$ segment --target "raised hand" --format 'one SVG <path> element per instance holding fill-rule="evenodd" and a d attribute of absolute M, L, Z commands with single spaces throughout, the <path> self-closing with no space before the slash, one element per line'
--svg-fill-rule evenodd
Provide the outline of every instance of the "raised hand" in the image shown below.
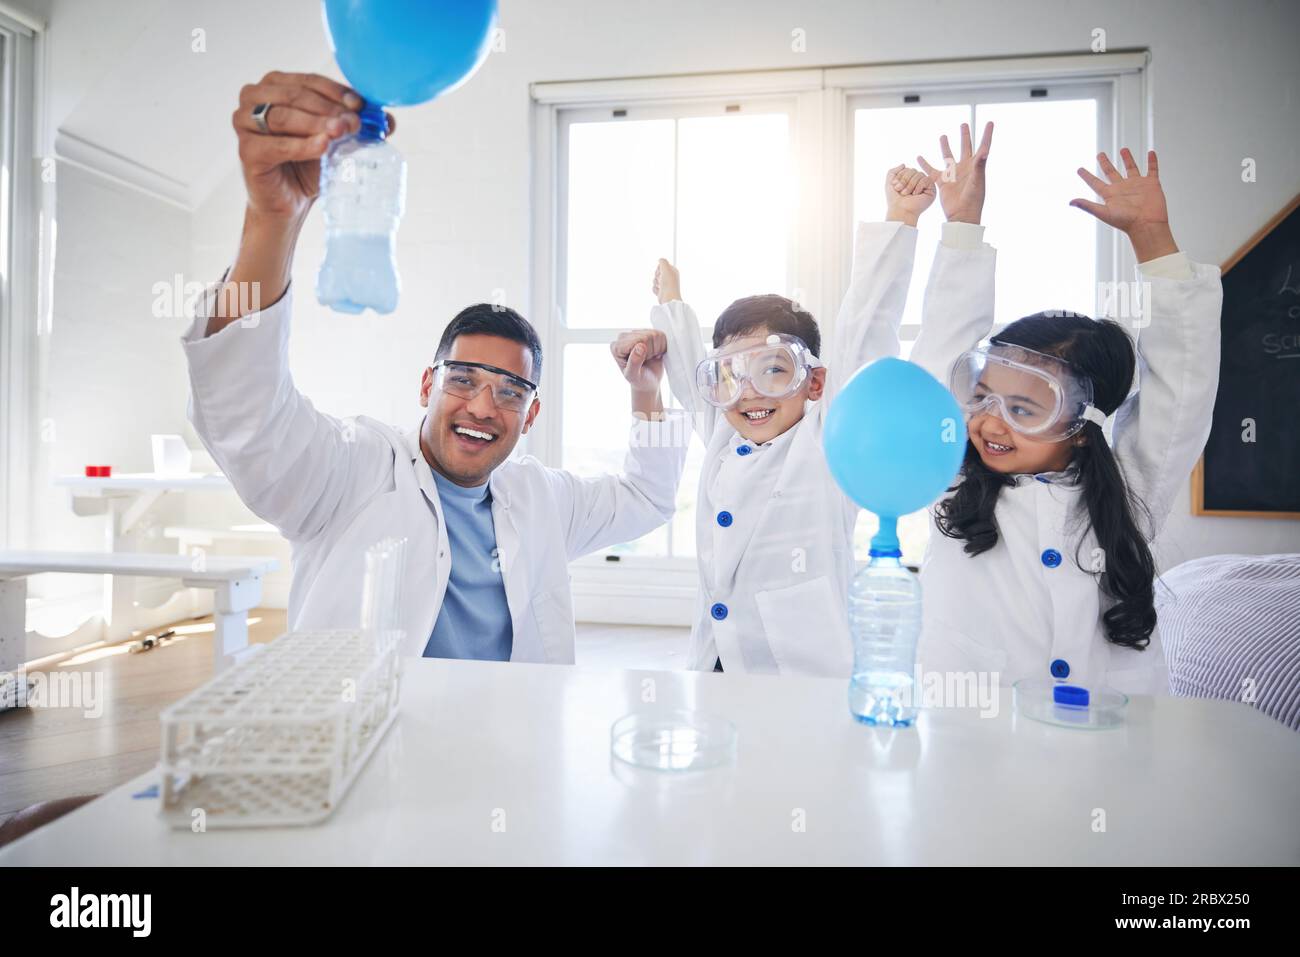
<path fill-rule="evenodd" d="M 360 97 L 346 86 L 321 75 L 271 71 L 255 84 L 246 85 L 240 90 L 239 103 L 231 118 L 237 137 L 250 210 L 270 216 L 299 216 L 318 194 L 320 158 L 333 139 L 356 131 L 359 127 L 358 109 L 363 105 Z M 253 108 L 261 103 L 272 105 L 265 117 L 269 131 L 263 134 L 253 118 Z M 390 113 L 390 129 L 396 125 Z"/>
<path fill-rule="evenodd" d="M 915 227 L 921 214 L 934 202 L 936 191 L 933 181 L 923 172 L 900 165 L 888 171 L 885 178 L 886 220 L 903 222 Z"/>
<path fill-rule="evenodd" d="M 319 191 L 320 160 L 333 139 L 358 131 L 361 97 L 347 87 L 325 76 L 271 71 L 255 83 L 242 86 L 231 121 L 238 139 L 238 152 L 246 189 L 245 219 L 238 254 L 207 325 L 205 335 L 212 335 L 251 310 L 242 289 L 259 289 L 257 301 L 266 306 L 279 300 L 287 289 L 299 230 Z M 254 116 L 254 108 L 267 103 L 270 108 L 263 116 L 267 129 L 262 131 Z M 394 118 L 387 114 L 390 131 L 395 127 Z"/>
<path fill-rule="evenodd" d="M 1143 175 L 1129 149 L 1123 148 L 1120 154 L 1126 174 L 1119 173 L 1104 151 L 1097 156 L 1098 166 L 1105 180 L 1080 167 L 1077 173 L 1103 201 L 1097 202 L 1079 198 L 1071 200 L 1070 205 L 1088 212 L 1103 222 L 1127 234 L 1141 263 L 1177 251 L 1169 225 L 1166 199 L 1159 178 L 1159 164 L 1155 151 L 1148 151 L 1147 174 Z"/>
<path fill-rule="evenodd" d="M 623 376 L 629 383 L 634 393 L 657 394 L 663 374 L 664 360 L 667 350 L 667 338 L 664 332 L 652 329 L 642 329 L 621 333 L 610 347 L 611 353 Z"/>
<path fill-rule="evenodd" d="M 964 122 L 961 126 L 960 158 L 954 158 L 946 135 L 940 136 L 940 146 L 944 164 L 943 170 L 933 167 L 921 156 L 916 157 L 919 165 L 937 186 L 940 202 L 948 221 L 979 224 L 985 196 L 985 172 L 993 135 L 993 123 L 986 124 L 979 147 L 973 150 L 970 126 Z"/>
<path fill-rule="evenodd" d="M 660 304 L 681 299 L 680 286 L 680 275 L 678 269 L 662 257 L 658 261 L 652 285 L 652 291 Z"/>

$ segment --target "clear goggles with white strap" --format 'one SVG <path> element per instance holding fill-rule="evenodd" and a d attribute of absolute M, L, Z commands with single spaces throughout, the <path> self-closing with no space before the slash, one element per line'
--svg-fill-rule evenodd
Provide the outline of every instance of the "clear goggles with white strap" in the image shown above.
<path fill-rule="evenodd" d="M 740 399 L 749 384 L 756 393 L 766 398 L 781 399 L 794 395 L 806 382 L 812 370 L 823 365 L 799 338 L 783 334 L 772 334 L 761 345 L 719 350 L 698 364 L 696 371 L 696 384 L 701 396 L 713 406 L 724 409 L 732 408 Z"/>
<path fill-rule="evenodd" d="M 967 352 L 957 360 L 950 377 L 950 389 L 968 419 L 985 412 L 996 414 L 1012 428 L 1023 435 L 1046 441 L 1061 441 L 1072 437 L 1089 421 L 1102 425 L 1107 417 L 1092 404 L 1093 392 L 1091 380 L 1077 372 L 1065 360 L 1019 346 L 994 342 L 989 346 Z"/>

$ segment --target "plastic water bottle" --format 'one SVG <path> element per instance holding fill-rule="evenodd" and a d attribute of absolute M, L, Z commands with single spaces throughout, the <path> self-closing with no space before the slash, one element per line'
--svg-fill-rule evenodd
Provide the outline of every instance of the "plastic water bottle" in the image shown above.
<path fill-rule="evenodd" d="M 881 517 L 882 532 L 873 539 L 869 564 L 856 575 L 849 589 L 849 625 L 854 648 L 853 672 L 849 689 L 849 706 L 854 717 L 868 725 L 907 726 L 914 722 L 917 714 L 914 674 L 917 643 L 921 627 L 921 587 L 918 578 L 902 564 L 893 521 Z"/>
<path fill-rule="evenodd" d="M 316 292 L 319 302 L 337 311 L 358 314 L 368 308 L 385 315 L 396 309 L 400 288 L 395 259 L 396 234 L 405 199 L 406 164 L 399 152 L 386 142 L 387 121 L 381 106 L 367 102 L 360 112 L 361 130 L 334 142 L 321 159 L 321 198 L 326 227 L 326 256 L 317 274 Z"/>

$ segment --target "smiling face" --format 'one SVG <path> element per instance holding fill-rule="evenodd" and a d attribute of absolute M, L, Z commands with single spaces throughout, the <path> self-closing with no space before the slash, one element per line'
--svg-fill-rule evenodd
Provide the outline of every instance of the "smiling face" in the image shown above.
<path fill-rule="evenodd" d="M 421 383 L 420 405 L 429 409 L 421 428 L 421 449 L 429 465 L 454 483 L 466 487 L 482 485 L 514 449 L 521 435 L 528 433 L 540 409 L 540 399 L 534 398 L 524 410 L 517 412 L 496 407 L 491 388 L 485 388 L 468 400 L 437 389 L 435 371 L 430 367 L 425 370 Z M 532 355 L 527 344 L 488 334 L 467 334 L 456 337 L 444 358 L 449 361 L 484 363 L 532 381 Z"/>
<path fill-rule="evenodd" d="M 1073 454 L 1073 444 L 1069 441 L 1052 441 L 1027 435 L 1014 429 L 1002 417 L 1002 408 L 991 403 L 968 420 L 968 436 L 984 464 L 992 470 L 1004 474 L 1033 474 L 1061 470 L 1068 466 Z M 1014 373 L 995 363 L 988 363 L 973 393 L 977 401 L 992 394 L 1000 396 L 1010 419 L 1026 428 L 1052 415 L 1058 403 L 1057 395 L 1046 380 Z"/>
<path fill-rule="evenodd" d="M 758 392 L 751 382 L 746 382 L 739 401 L 725 412 L 726 421 L 744 438 L 759 445 L 773 440 L 790 429 L 804 417 L 806 401 L 819 401 L 824 391 L 826 369 L 814 368 L 795 394 L 778 399 L 765 396 Z M 765 376 L 776 379 L 797 372 L 787 355 L 757 365 L 749 371 L 752 376 Z M 727 352 L 759 347 L 766 343 L 769 331 L 764 327 L 746 335 L 727 340 L 721 348 Z"/>

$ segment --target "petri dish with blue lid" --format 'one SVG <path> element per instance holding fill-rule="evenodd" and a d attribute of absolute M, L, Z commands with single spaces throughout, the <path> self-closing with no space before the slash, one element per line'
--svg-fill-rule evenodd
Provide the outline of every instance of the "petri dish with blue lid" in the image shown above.
<path fill-rule="evenodd" d="M 675 772 L 705 770 L 735 763 L 737 732 L 733 723 L 718 715 L 682 709 L 658 711 L 634 712 L 615 721 L 611 727 L 610 746 L 614 757 L 632 766 L 653 770 Z"/>
<path fill-rule="evenodd" d="M 1034 720 L 1062 727 L 1080 730 L 1103 730 L 1117 728 L 1124 724 L 1125 712 L 1129 699 L 1122 693 L 1106 687 L 1092 687 L 1044 678 L 1024 678 L 1013 683 L 1013 712 Z"/>

